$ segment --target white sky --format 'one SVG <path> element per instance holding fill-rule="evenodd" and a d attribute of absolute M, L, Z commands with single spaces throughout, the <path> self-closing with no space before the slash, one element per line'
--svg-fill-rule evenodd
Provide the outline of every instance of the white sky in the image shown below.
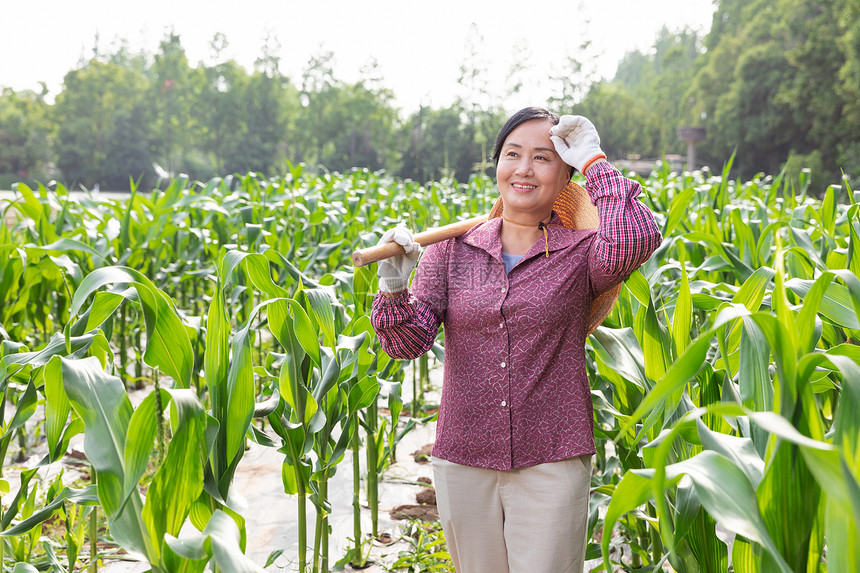
<path fill-rule="evenodd" d="M 704 33 L 709 29 L 715 0 L 363 0 L 151 0 L 130 2 L 121 0 L 0 0 L 0 87 L 39 90 L 39 81 L 45 81 L 54 96 L 60 89 L 64 74 L 77 66 L 81 56 L 90 57 L 97 33 L 102 51 L 110 51 L 118 37 L 127 40 L 133 50 L 144 49 L 154 54 L 166 30 L 172 28 L 179 34 L 192 67 L 211 55 L 210 42 L 217 32 L 225 33 L 230 45 L 225 53 L 250 70 L 261 51 L 264 37 L 271 31 L 281 44 L 281 71 L 297 83 L 310 57 L 322 50 L 334 52 L 336 78 L 349 82 L 357 80 L 362 67 L 375 57 L 385 86 L 393 91 L 404 111 L 412 111 L 421 103 L 437 107 L 448 105 L 459 92 L 457 78 L 466 53 L 472 22 L 484 41 L 472 43 L 479 49 L 478 63 L 487 68 L 487 83 L 499 94 L 514 61 L 528 68 L 522 101 L 504 101 L 509 112 L 525 105 L 544 105 L 551 85 L 545 80 L 567 56 L 579 57 L 577 50 L 585 38 L 591 41 L 598 75 L 611 78 L 618 62 L 628 50 L 649 50 L 663 25 L 674 31 L 687 27 Z"/>

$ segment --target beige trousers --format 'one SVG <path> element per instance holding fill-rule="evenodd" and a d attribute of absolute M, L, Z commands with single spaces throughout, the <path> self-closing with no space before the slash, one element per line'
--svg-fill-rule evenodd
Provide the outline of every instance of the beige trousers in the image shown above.
<path fill-rule="evenodd" d="M 507 472 L 459 465 L 442 459 L 432 458 L 433 473 L 439 512 L 449 551 L 458 573 L 583 573 L 591 470 L 591 456 L 581 456 L 557 462 L 517 469 Z"/>

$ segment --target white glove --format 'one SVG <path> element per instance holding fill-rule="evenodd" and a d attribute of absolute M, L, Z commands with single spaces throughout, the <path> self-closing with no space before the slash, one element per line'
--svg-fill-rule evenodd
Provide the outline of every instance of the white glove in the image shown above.
<path fill-rule="evenodd" d="M 380 291 L 388 293 L 397 293 L 407 289 L 409 277 L 416 265 L 420 252 L 420 245 L 414 241 L 412 233 L 405 227 L 399 226 L 385 231 L 378 244 L 390 242 L 396 242 L 404 248 L 405 254 L 399 254 L 380 261 L 377 266 L 378 274 L 378 287 Z"/>
<path fill-rule="evenodd" d="M 605 155 L 600 147 L 600 139 L 596 129 L 592 122 L 583 116 L 563 115 L 560 119 L 559 123 L 550 129 L 551 139 L 557 152 L 565 162 L 582 173 L 584 169 L 595 156 Z"/>

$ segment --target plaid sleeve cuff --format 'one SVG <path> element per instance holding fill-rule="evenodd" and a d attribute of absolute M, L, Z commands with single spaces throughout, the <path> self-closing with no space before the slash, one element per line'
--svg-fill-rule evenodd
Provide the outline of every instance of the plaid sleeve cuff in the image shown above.
<path fill-rule="evenodd" d="M 429 306 L 411 296 L 407 289 L 393 296 L 386 296 L 379 292 L 374 299 L 371 314 L 371 323 L 378 336 L 383 350 L 393 358 L 404 359 L 414 359 L 424 354 L 432 347 L 438 333 L 440 322 Z"/>

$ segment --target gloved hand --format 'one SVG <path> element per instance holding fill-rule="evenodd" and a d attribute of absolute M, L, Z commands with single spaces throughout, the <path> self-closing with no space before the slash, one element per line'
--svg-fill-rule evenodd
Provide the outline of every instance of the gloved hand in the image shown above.
<path fill-rule="evenodd" d="M 550 129 L 551 139 L 557 152 L 565 162 L 584 174 L 584 169 L 597 156 L 606 156 L 600 147 L 600 139 L 596 129 L 592 122 L 583 116 L 565 115 L 560 118 L 559 123 Z"/>
<path fill-rule="evenodd" d="M 398 293 L 407 288 L 409 278 L 416 265 L 420 252 L 420 245 L 414 241 L 412 233 L 405 227 L 400 226 L 386 230 L 378 244 L 393 242 L 400 244 L 407 253 L 393 256 L 378 262 L 377 268 L 378 272 L 378 287 L 380 291 L 388 293 Z"/>

